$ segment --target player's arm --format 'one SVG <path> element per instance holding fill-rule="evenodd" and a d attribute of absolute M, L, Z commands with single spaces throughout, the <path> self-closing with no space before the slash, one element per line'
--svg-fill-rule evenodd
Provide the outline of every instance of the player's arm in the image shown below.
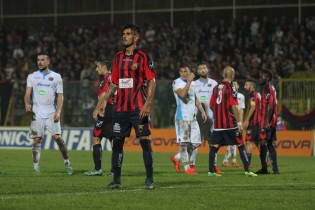
<path fill-rule="evenodd" d="M 251 107 L 247 116 L 243 124 L 243 128 L 246 129 L 247 129 L 249 122 L 249 121 L 252 117 L 256 109 L 256 103 L 253 101 L 250 102 L 251 106 Z"/>
<path fill-rule="evenodd" d="M 111 83 L 108 90 L 105 94 L 103 98 L 102 99 L 100 98 L 98 102 L 99 104 L 100 102 L 100 105 L 98 109 L 98 113 L 99 111 L 100 113 L 106 110 L 105 109 L 105 108 L 110 97 L 112 97 L 116 91 L 118 87 L 116 84 L 112 83 Z"/>
<path fill-rule="evenodd" d="M 269 124 L 270 120 L 272 117 L 273 112 L 273 108 L 269 102 L 266 107 L 266 113 L 264 121 L 264 125 L 263 125 L 266 130 L 267 127 L 268 129 L 270 125 Z"/>
<path fill-rule="evenodd" d="M 207 118 L 206 114 L 200 102 L 197 97 L 196 95 L 195 97 L 196 105 L 198 109 L 201 113 L 201 115 L 204 123 L 205 121 L 206 123 Z"/>
<path fill-rule="evenodd" d="M 93 117 L 96 121 L 97 120 L 97 116 L 99 112 L 99 110 L 101 110 L 103 114 L 103 110 L 104 111 L 102 107 L 104 107 L 105 105 L 102 106 L 102 102 L 104 102 L 105 94 L 105 92 L 101 93 L 101 94 L 98 99 L 98 101 L 95 108 L 93 112 Z"/>
<path fill-rule="evenodd" d="M 237 105 L 232 105 L 232 110 L 235 118 L 237 122 L 238 130 L 241 131 L 243 130 L 242 125 L 242 123 L 239 116 L 239 111 L 237 107 Z"/>
<path fill-rule="evenodd" d="M 32 87 L 26 87 L 25 95 L 24 98 L 25 108 L 26 112 L 31 112 L 32 110 L 32 108 L 30 102 L 31 95 L 32 91 Z"/>
<path fill-rule="evenodd" d="M 54 121 L 57 122 L 60 120 L 60 115 L 62 110 L 64 98 L 63 95 L 63 93 L 57 93 L 57 109 L 54 115 Z"/>
<path fill-rule="evenodd" d="M 154 78 L 148 82 L 147 97 L 145 104 L 143 106 L 140 111 L 140 118 L 144 118 L 144 117 L 148 116 L 151 110 L 152 105 L 155 91 L 156 83 Z"/>
<path fill-rule="evenodd" d="M 184 88 L 180 88 L 175 91 L 178 96 L 182 99 L 184 100 L 186 97 L 189 91 L 190 87 L 191 84 L 195 76 L 194 73 L 189 73 L 187 80 L 187 82 Z"/>

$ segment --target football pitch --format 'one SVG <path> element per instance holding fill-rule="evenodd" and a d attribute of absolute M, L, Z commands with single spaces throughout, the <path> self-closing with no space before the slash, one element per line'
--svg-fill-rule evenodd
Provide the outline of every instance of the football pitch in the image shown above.
<path fill-rule="evenodd" d="M 280 175 L 261 175 L 257 177 L 245 177 L 242 168 L 227 168 L 219 167 L 226 173 L 221 177 L 207 177 L 208 159 L 207 154 L 198 154 L 196 170 L 200 173 L 196 175 L 186 175 L 182 173 L 176 173 L 170 160 L 172 153 L 154 153 L 154 174 L 155 190 L 144 190 L 145 174 L 141 152 L 125 152 L 122 173 L 122 188 L 113 190 L 102 190 L 101 186 L 106 185 L 113 180 L 108 174 L 110 167 L 110 152 L 103 152 L 103 176 L 93 177 L 85 177 L 82 173 L 93 168 L 91 151 L 69 151 L 70 158 L 74 171 L 74 175 L 68 176 L 64 167 L 62 159 L 58 151 L 43 150 L 41 154 L 41 174 L 37 176 L 33 175 L 32 166 L 31 150 L 9 150 L 1 149 L 0 154 L 0 209 L 6 210 L 11 209 L 50 209 L 164 209 L 315 209 L 315 157 L 278 157 Z M 253 171 L 259 170 L 259 160 L 256 155 L 253 159 Z M 217 161 L 220 166 L 223 159 L 221 155 Z"/>

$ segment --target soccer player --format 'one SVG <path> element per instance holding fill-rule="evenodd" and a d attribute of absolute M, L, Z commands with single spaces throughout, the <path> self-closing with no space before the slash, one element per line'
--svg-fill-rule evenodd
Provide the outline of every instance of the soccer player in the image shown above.
<path fill-rule="evenodd" d="M 73 170 L 68 157 L 67 148 L 64 141 L 61 137 L 61 133 L 60 116 L 63 104 L 63 83 L 61 75 L 49 69 L 50 59 L 47 53 L 42 52 L 38 54 L 37 59 L 38 70 L 28 75 L 27 80 L 27 85 L 24 99 L 26 112 L 32 112 L 32 121 L 30 127 L 30 138 L 35 139 L 32 148 L 33 166 L 34 172 L 36 175 L 40 174 L 40 169 L 39 165 L 41 149 L 41 144 L 44 134 L 45 128 L 52 134 L 62 156 L 63 157 L 66 170 L 69 175 L 73 175 Z M 32 97 L 32 105 L 31 105 L 31 95 Z"/>
<path fill-rule="evenodd" d="M 153 174 L 153 153 L 150 140 L 150 112 L 152 107 L 155 88 L 155 74 L 154 63 L 151 57 L 143 50 L 137 49 L 136 45 L 140 37 L 140 30 L 138 26 L 134 24 L 128 24 L 123 26 L 122 31 L 122 41 L 125 49 L 117 52 L 113 59 L 112 68 L 112 82 L 104 98 L 104 106 L 106 107 L 110 97 L 117 91 L 117 107 L 114 112 L 112 133 L 113 139 L 112 165 L 114 174 L 113 181 L 103 188 L 115 189 L 121 187 L 121 171 L 123 160 L 123 148 L 125 137 L 130 136 L 131 128 L 135 128 L 136 137 L 140 139 L 140 144 L 143 151 L 143 158 L 146 171 L 145 189 L 154 189 Z M 104 115 L 107 114 L 105 109 Z"/>
<path fill-rule="evenodd" d="M 212 96 L 210 102 L 210 107 L 212 108 L 214 115 L 214 129 L 212 135 L 212 144 L 210 148 L 209 157 L 209 169 L 208 176 L 212 177 L 215 176 L 222 176 L 219 174 L 215 173 L 214 166 L 215 156 L 220 146 L 229 145 L 238 145 L 239 154 L 243 163 L 245 172 L 245 176 L 253 177 L 258 175 L 254 173 L 249 171 L 248 164 L 248 160 L 243 142 L 242 135 L 241 136 L 242 128 L 242 123 L 240 120 L 237 105 L 237 92 L 233 91 L 231 83 L 234 80 L 235 72 L 233 68 L 228 66 L 224 68 L 223 73 L 224 80 L 214 88 Z"/>
<path fill-rule="evenodd" d="M 112 127 L 113 113 L 116 107 L 116 95 L 113 95 L 109 100 L 106 107 L 106 116 L 100 116 L 99 113 L 100 108 L 104 107 L 102 103 L 111 82 L 111 63 L 109 59 L 103 58 L 98 58 L 96 65 L 96 70 L 99 76 L 98 87 L 98 102 L 93 113 L 93 117 L 96 121 L 94 125 L 92 144 L 93 144 L 93 154 L 94 166 L 93 170 L 83 173 L 88 176 L 102 176 L 102 167 L 101 163 L 102 155 L 102 150 L 101 141 L 103 137 L 107 139 L 112 143 Z"/>
<path fill-rule="evenodd" d="M 261 95 L 255 89 L 256 85 L 254 80 L 250 79 L 247 79 L 245 83 L 244 89 L 248 95 L 248 104 L 247 109 L 248 107 L 247 115 L 243 123 L 243 129 L 247 129 L 245 143 L 247 155 L 249 161 L 249 165 L 251 165 L 252 149 L 252 142 L 254 142 L 258 149 L 259 147 L 259 125 L 261 113 L 260 111 L 261 101 Z"/>
<path fill-rule="evenodd" d="M 268 174 L 269 172 L 267 168 L 267 164 L 266 160 L 267 154 L 267 150 L 269 151 L 272 165 L 272 169 L 274 174 L 279 174 L 279 171 L 277 161 L 277 154 L 276 149 L 274 143 L 276 140 L 277 113 L 278 106 L 277 102 L 276 93 L 275 87 L 269 83 L 272 79 L 272 72 L 268 70 L 263 70 L 260 75 L 259 80 L 260 85 L 263 87 L 261 103 L 261 110 L 260 133 L 259 135 L 260 139 L 260 156 L 262 168 L 256 173 L 261 174 Z"/>
<path fill-rule="evenodd" d="M 231 156 L 232 158 L 232 166 L 235 167 L 239 167 L 239 165 L 236 160 L 236 145 L 229 145 L 231 146 L 227 146 L 226 152 L 222 165 L 226 167 L 230 167 L 229 161 L 228 161 Z M 239 85 L 237 81 L 232 81 L 233 87 L 237 93 L 238 106 L 236 107 L 238 108 L 240 121 L 243 122 L 243 115 L 245 107 L 245 99 L 244 95 L 239 92 Z"/>
<path fill-rule="evenodd" d="M 207 117 L 205 112 L 201 104 L 197 98 L 195 90 L 194 81 L 195 76 L 186 65 L 182 64 L 179 69 L 180 77 L 173 81 L 173 91 L 177 106 L 175 117 L 175 127 L 177 139 L 177 144 L 179 144 L 180 152 L 176 155 L 172 157 L 172 160 L 175 164 L 175 170 L 180 173 L 179 164 L 176 164 L 180 159 L 184 166 L 184 174 L 198 174 L 195 170 L 195 160 L 197 153 L 197 148 L 200 146 L 201 142 L 200 128 L 196 119 L 196 106 L 201 113 L 201 116 L 203 120 L 203 123 L 206 122 Z M 189 162 L 188 147 L 189 142 L 192 146 L 191 156 Z M 192 164 L 188 164 L 191 162 Z"/>
<path fill-rule="evenodd" d="M 213 89 L 218 83 L 214 80 L 209 77 L 208 78 L 209 70 L 205 63 L 199 63 L 197 66 L 198 75 L 201 77 L 199 79 L 195 81 L 195 85 L 196 93 L 197 97 L 205 111 L 207 116 L 207 120 L 204 124 L 202 121 L 201 112 L 197 110 L 197 120 L 200 127 L 201 135 L 202 139 L 208 140 L 209 148 L 211 144 L 211 134 L 213 130 L 213 113 L 209 106 L 210 99 L 212 95 Z M 215 162 L 215 171 L 216 173 L 223 174 L 223 172 L 218 168 L 216 163 L 217 161 L 217 157 L 216 155 Z"/>

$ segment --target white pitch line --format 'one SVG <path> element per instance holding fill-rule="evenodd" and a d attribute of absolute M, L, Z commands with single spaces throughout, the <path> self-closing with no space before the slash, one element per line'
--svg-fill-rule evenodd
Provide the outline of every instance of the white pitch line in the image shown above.
<path fill-rule="evenodd" d="M 44 196 L 69 196 L 86 195 L 90 195 L 91 193 L 96 194 L 118 193 L 136 192 L 143 191 L 147 191 L 143 188 L 137 188 L 135 189 L 109 189 L 101 190 L 97 192 L 89 192 L 59 193 L 50 193 L 42 195 L 43 194 L 37 195 L 39 194 L 30 194 L 7 196 L 3 196 L 3 194 L 0 198 L 0 200 L 19 199 L 29 198 L 33 197 Z M 209 186 L 198 186 L 194 187 L 190 186 L 167 186 L 165 187 L 156 187 L 156 189 L 155 190 L 160 190 L 179 189 L 183 189 L 202 188 L 209 188 Z M 291 185 L 295 186 L 297 184 L 295 183 L 287 183 L 287 185 L 283 186 L 282 184 L 281 186 L 274 184 L 276 185 L 267 185 L 271 187 L 273 186 L 284 187 L 288 187 Z M 211 186 L 211 189 L 217 188 L 219 189 L 223 187 L 232 187 L 229 185 L 222 185 L 218 186 Z M 246 184 L 242 185 L 233 185 L 233 187 L 244 187 L 253 186 L 250 184 Z M 314 186 L 308 186 L 310 185 L 306 186 L 310 189 L 315 188 L 315 184 Z M 150 191 L 154 191 L 154 190 L 147 190 Z"/>

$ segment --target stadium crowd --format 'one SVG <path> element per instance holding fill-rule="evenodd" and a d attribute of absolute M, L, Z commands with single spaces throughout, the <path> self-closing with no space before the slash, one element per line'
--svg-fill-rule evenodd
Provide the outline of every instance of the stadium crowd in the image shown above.
<path fill-rule="evenodd" d="M 183 62 L 189 63 L 194 67 L 200 60 L 208 63 L 211 70 L 211 77 L 219 80 L 224 66 L 230 65 L 236 69 L 236 79 L 245 79 L 249 76 L 255 74 L 258 68 L 266 67 L 274 71 L 279 78 L 288 77 L 296 71 L 315 71 L 315 17 L 305 18 L 300 25 L 296 17 L 288 18 L 284 16 L 270 20 L 266 17 L 261 18 L 244 16 L 241 21 L 229 21 L 221 20 L 217 23 L 204 22 L 201 26 L 194 23 L 182 23 L 178 26 L 172 27 L 167 23 L 155 25 L 149 24 L 141 24 L 142 36 L 139 46 L 150 52 L 155 60 L 158 79 L 174 79 L 178 71 L 179 64 Z M 53 59 L 53 69 L 60 73 L 64 80 L 87 81 L 94 81 L 97 77 L 95 69 L 95 60 L 99 57 L 113 57 L 114 53 L 122 47 L 119 37 L 120 29 L 101 23 L 97 26 L 86 26 L 82 25 L 74 27 L 53 28 L 45 27 L 27 26 L 4 27 L 0 28 L 0 44 L 1 48 L 0 55 L 0 82 L 8 81 L 17 82 L 24 82 L 27 74 L 36 69 L 36 56 L 38 52 L 47 49 Z"/>

